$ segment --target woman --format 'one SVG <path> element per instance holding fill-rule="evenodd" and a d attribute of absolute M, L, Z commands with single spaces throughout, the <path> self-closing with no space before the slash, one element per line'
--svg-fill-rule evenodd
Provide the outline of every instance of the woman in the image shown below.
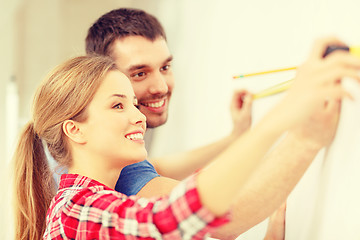
<path fill-rule="evenodd" d="M 236 141 L 204 170 L 182 182 L 167 197 L 149 200 L 132 196 L 128 197 L 113 190 L 121 170 L 125 166 L 146 158 L 143 137 L 145 130 L 145 118 L 136 107 L 137 102 L 129 80 L 119 72 L 110 58 L 95 56 L 85 56 L 72 59 L 58 66 L 43 82 L 35 95 L 33 117 L 23 131 L 14 157 L 16 173 L 15 177 L 17 225 L 16 239 L 70 239 L 160 239 L 202 239 L 215 228 L 227 222 L 228 218 L 227 212 L 246 181 L 274 141 L 285 131 L 303 122 L 326 101 L 338 100 L 348 94 L 336 83 L 339 78 L 347 76 L 359 79 L 355 69 L 360 69 L 360 61 L 345 53 L 335 54 L 324 60 L 322 55 L 327 45 L 338 41 L 328 39 L 318 43 L 308 61 L 300 69 L 292 87 L 283 100 L 250 131 Z M 44 152 L 43 141 L 56 161 L 70 169 L 68 174 L 62 175 L 59 189 L 55 196 L 53 181 Z"/>

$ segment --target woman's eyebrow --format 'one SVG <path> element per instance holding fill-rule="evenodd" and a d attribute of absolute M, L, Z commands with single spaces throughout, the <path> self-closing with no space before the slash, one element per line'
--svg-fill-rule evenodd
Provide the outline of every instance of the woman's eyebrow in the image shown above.
<path fill-rule="evenodd" d="M 108 98 L 114 97 L 127 98 L 127 96 L 123 94 L 113 94 Z"/>

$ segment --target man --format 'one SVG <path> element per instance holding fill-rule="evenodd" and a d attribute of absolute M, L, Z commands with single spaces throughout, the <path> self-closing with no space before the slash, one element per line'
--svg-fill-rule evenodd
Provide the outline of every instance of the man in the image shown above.
<path fill-rule="evenodd" d="M 131 81 L 140 105 L 140 111 L 146 115 L 148 127 L 154 128 L 165 123 L 167 119 L 169 102 L 174 85 L 174 81 L 171 69 L 172 56 L 168 48 L 164 30 L 156 18 L 140 10 L 130 9 L 117 9 L 106 14 L 97 20 L 89 30 L 86 40 L 86 52 L 108 55 L 114 59 L 121 71 L 125 73 Z M 325 105 L 323 110 L 306 124 L 300 128 L 291 130 L 277 146 L 265 159 L 262 166 L 248 183 L 237 203 L 233 208 L 232 222 L 211 236 L 222 239 L 234 239 L 240 234 L 269 216 L 283 201 L 293 188 L 312 161 L 320 149 L 330 143 L 334 136 L 338 119 L 340 103 L 330 103 Z M 163 195 L 167 193 L 177 184 L 177 180 L 183 179 L 209 163 L 250 126 L 251 122 L 251 107 L 252 101 L 251 94 L 244 91 L 234 94 L 232 102 L 233 130 L 230 135 L 210 145 L 184 153 L 146 161 L 130 166 L 122 171 L 116 189 L 126 194 L 147 197 Z M 259 214 L 249 216 L 248 212 L 254 212 L 255 208 Z M 253 202 L 249 199 L 259 199 Z"/>
<path fill-rule="evenodd" d="M 108 55 L 114 58 L 120 70 L 128 76 L 131 81 L 139 103 L 139 109 L 147 117 L 147 128 L 154 128 L 162 125 L 167 121 L 169 103 L 174 85 L 174 80 L 171 67 L 172 57 L 167 45 L 165 32 L 156 18 L 140 10 L 126 9 L 119 9 L 108 13 L 97 21 L 89 30 L 86 40 L 86 52 Z M 139 189 L 143 196 L 152 196 L 156 191 L 163 192 L 172 189 L 174 183 L 173 179 L 179 180 L 183 179 L 202 167 L 246 130 L 251 125 L 251 95 L 245 91 L 240 91 L 234 94 L 231 107 L 234 124 L 234 129 L 229 136 L 213 144 L 184 154 L 155 159 L 151 159 L 152 166 L 147 161 L 128 167 L 123 173 L 116 189 L 128 195 L 136 195 Z M 148 188 L 142 188 L 150 179 L 154 179 L 150 183 L 161 181 L 161 185 L 147 193 Z M 148 174 L 142 174 L 128 175 L 140 164 L 141 170 Z M 162 180 L 155 178 L 158 174 L 150 169 L 155 166 L 156 171 L 162 176 Z M 176 158 L 169 161 L 169 157 Z M 128 187 L 130 183 L 136 185 Z"/>

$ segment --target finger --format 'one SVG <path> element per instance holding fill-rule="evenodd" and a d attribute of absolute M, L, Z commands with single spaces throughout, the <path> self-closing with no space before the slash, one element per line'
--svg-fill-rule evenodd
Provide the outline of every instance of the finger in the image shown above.
<path fill-rule="evenodd" d="M 360 76 L 359 71 L 353 68 L 351 68 L 340 66 L 335 66 L 332 68 L 328 68 L 330 69 L 324 72 L 326 73 L 322 73 L 322 76 L 317 78 L 317 83 L 322 84 L 324 84 L 329 85 L 327 84 L 335 85 L 339 85 L 344 77 L 348 77 L 360 82 Z"/>
<path fill-rule="evenodd" d="M 336 51 L 324 60 L 325 64 L 329 67 L 340 65 L 348 67 L 358 68 L 359 70 L 360 66 L 360 58 L 356 56 L 351 55 L 349 52 L 341 51 Z"/>
<path fill-rule="evenodd" d="M 236 90 L 233 95 L 232 104 L 233 107 L 241 109 L 242 107 L 243 109 L 244 104 L 249 104 L 248 102 L 250 101 L 248 95 L 251 95 L 248 91 L 244 89 L 239 89 L 241 90 Z"/>
<path fill-rule="evenodd" d="M 335 85 L 333 86 L 323 90 L 320 94 L 324 100 L 325 99 L 326 99 L 330 101 L 341 101 L 341 99 L 347 98 L 351 100 L 354 100 L 353 96 L 340 85 L 335 86 Z"/>
<path fill-rule="evenodd" d="M 249 91 L 245 89 L 237 89 L 234 91 L 234 95 L 244 95 L 248 93 L 249 93 Z"/>
<path fill-rule="evenodd" d="M 345 46 L 345 44 L 337 38 L 335 37 L 329 37 L 325 38 L 321 38 L 316 40 L 313 46 L 310 56 L 311 59 L 322 59 L 327 47 L 330 45 L 338 45 Z"/>
<path fill-rule="evenodd" d="M 250 109 L 251 109 L 253 101 L 253 94 L 249 93 L 248 93 L 244 96 L 243 97 L 243 108 Z"/>

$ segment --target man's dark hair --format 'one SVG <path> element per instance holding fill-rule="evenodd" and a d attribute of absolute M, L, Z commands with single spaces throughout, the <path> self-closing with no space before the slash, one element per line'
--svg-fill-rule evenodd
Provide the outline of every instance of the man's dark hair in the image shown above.
<path fill-rule="evenodd" d="M 152 41 L 159 37 L 163 37 L 166 41 L 166 35 L 159 21 L 153 16 L 142 10 L 126 8 L 120 8 L 109 12 L 100 17 L 91 27 L 88 31 L 86 39 L 86 51 L 88 54 L 93 53 L 110 56 L 112 52 L 112 45 L 115 40 L 118 39 L 129 36 L 142 36 Z"/>

